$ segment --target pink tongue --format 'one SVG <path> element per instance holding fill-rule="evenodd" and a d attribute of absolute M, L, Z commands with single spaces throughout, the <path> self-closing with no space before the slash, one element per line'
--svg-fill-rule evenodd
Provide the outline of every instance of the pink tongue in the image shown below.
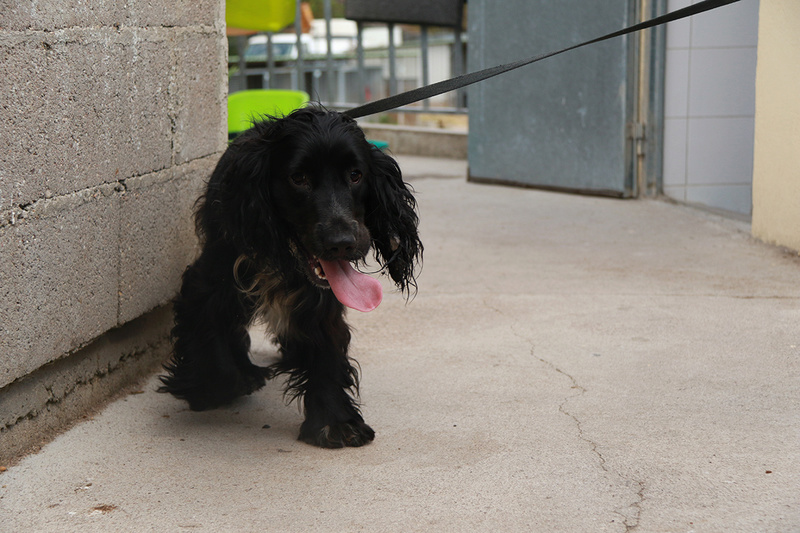
<path fill-rule="evenodd" d="M 319 261 L 334 294 L 343 305 L 366 313 L 376 308 L 382 302 L 382 288 L 379 281 L 354 269 L 348 261 L 328 261 L 319 259 Z"/>

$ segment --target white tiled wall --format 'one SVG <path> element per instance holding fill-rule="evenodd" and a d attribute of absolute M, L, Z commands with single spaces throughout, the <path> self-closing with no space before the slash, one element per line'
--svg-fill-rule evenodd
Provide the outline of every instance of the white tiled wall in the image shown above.
<path fill-rule="evenodd" d="M 757 36 L 759 0 L 742 0 L 736 3 L 693 17 L 669 24 L 667 28 L 663 185 L 665 194 L 678 200 L 706 205 L 746 214 L 751 213 Z M 668 0 L 669 12 L 685 7 L 700 0 Z"/>

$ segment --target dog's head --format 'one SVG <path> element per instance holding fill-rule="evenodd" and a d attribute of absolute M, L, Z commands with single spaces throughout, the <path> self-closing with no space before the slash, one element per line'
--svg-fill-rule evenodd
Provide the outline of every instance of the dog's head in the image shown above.
<path fill-rule="evenodd" d="M 268 262 L 278 269 L 301 268 L 312 283 L 324 287 L 328 284 L 323 265 L 362 261 L 372 247 L 376 258 L 400 289 L 407 293 L 416 287 L 415 266 L 421 259 L 423 249 L 417 231 L 416 203 L 395 161 L 370 144 L 354 120 L 340 113 L 310 107 L 298 110 L 285 117 L 259 122 L 232 142 L 218 163 L 198 212 L 198 229 L 205 239 L 231 243 L 241 253 L 261 263 Z"/>

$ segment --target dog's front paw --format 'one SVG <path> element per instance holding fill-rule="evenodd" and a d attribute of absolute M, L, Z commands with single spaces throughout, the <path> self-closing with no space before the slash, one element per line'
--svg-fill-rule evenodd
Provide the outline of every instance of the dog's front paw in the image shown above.
<path fill-rule="evenodd" d="M 309 444 L 325 448 L 359 447 L 369 443 L 374 440 L 375 434 L 374 430 L 361 420 L 351 420 L 347 422 L 340 422 L 334 423 L 320 427 L 311 425 L 306 422 L 302 425 L 298 439 Z"/>

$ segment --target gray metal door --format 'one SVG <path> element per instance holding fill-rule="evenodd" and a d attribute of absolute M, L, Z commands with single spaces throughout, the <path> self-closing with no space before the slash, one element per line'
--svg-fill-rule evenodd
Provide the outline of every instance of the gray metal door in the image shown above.
<path fill-rule="evenodd" d="M 637 195 L 635 146 L 631 138 L 637 105 L 637 36 L 633 35 L 596 44 L 557 56 L 470 87 L 468 95 L 469 119 L 469 175 L 471 180 L 509 183 L 542 188 L 624 197 Z M 622 28 L 635 22 L 638 0 L 469 0 L 469 70 L 473 71 L 569 46 Z"/>

